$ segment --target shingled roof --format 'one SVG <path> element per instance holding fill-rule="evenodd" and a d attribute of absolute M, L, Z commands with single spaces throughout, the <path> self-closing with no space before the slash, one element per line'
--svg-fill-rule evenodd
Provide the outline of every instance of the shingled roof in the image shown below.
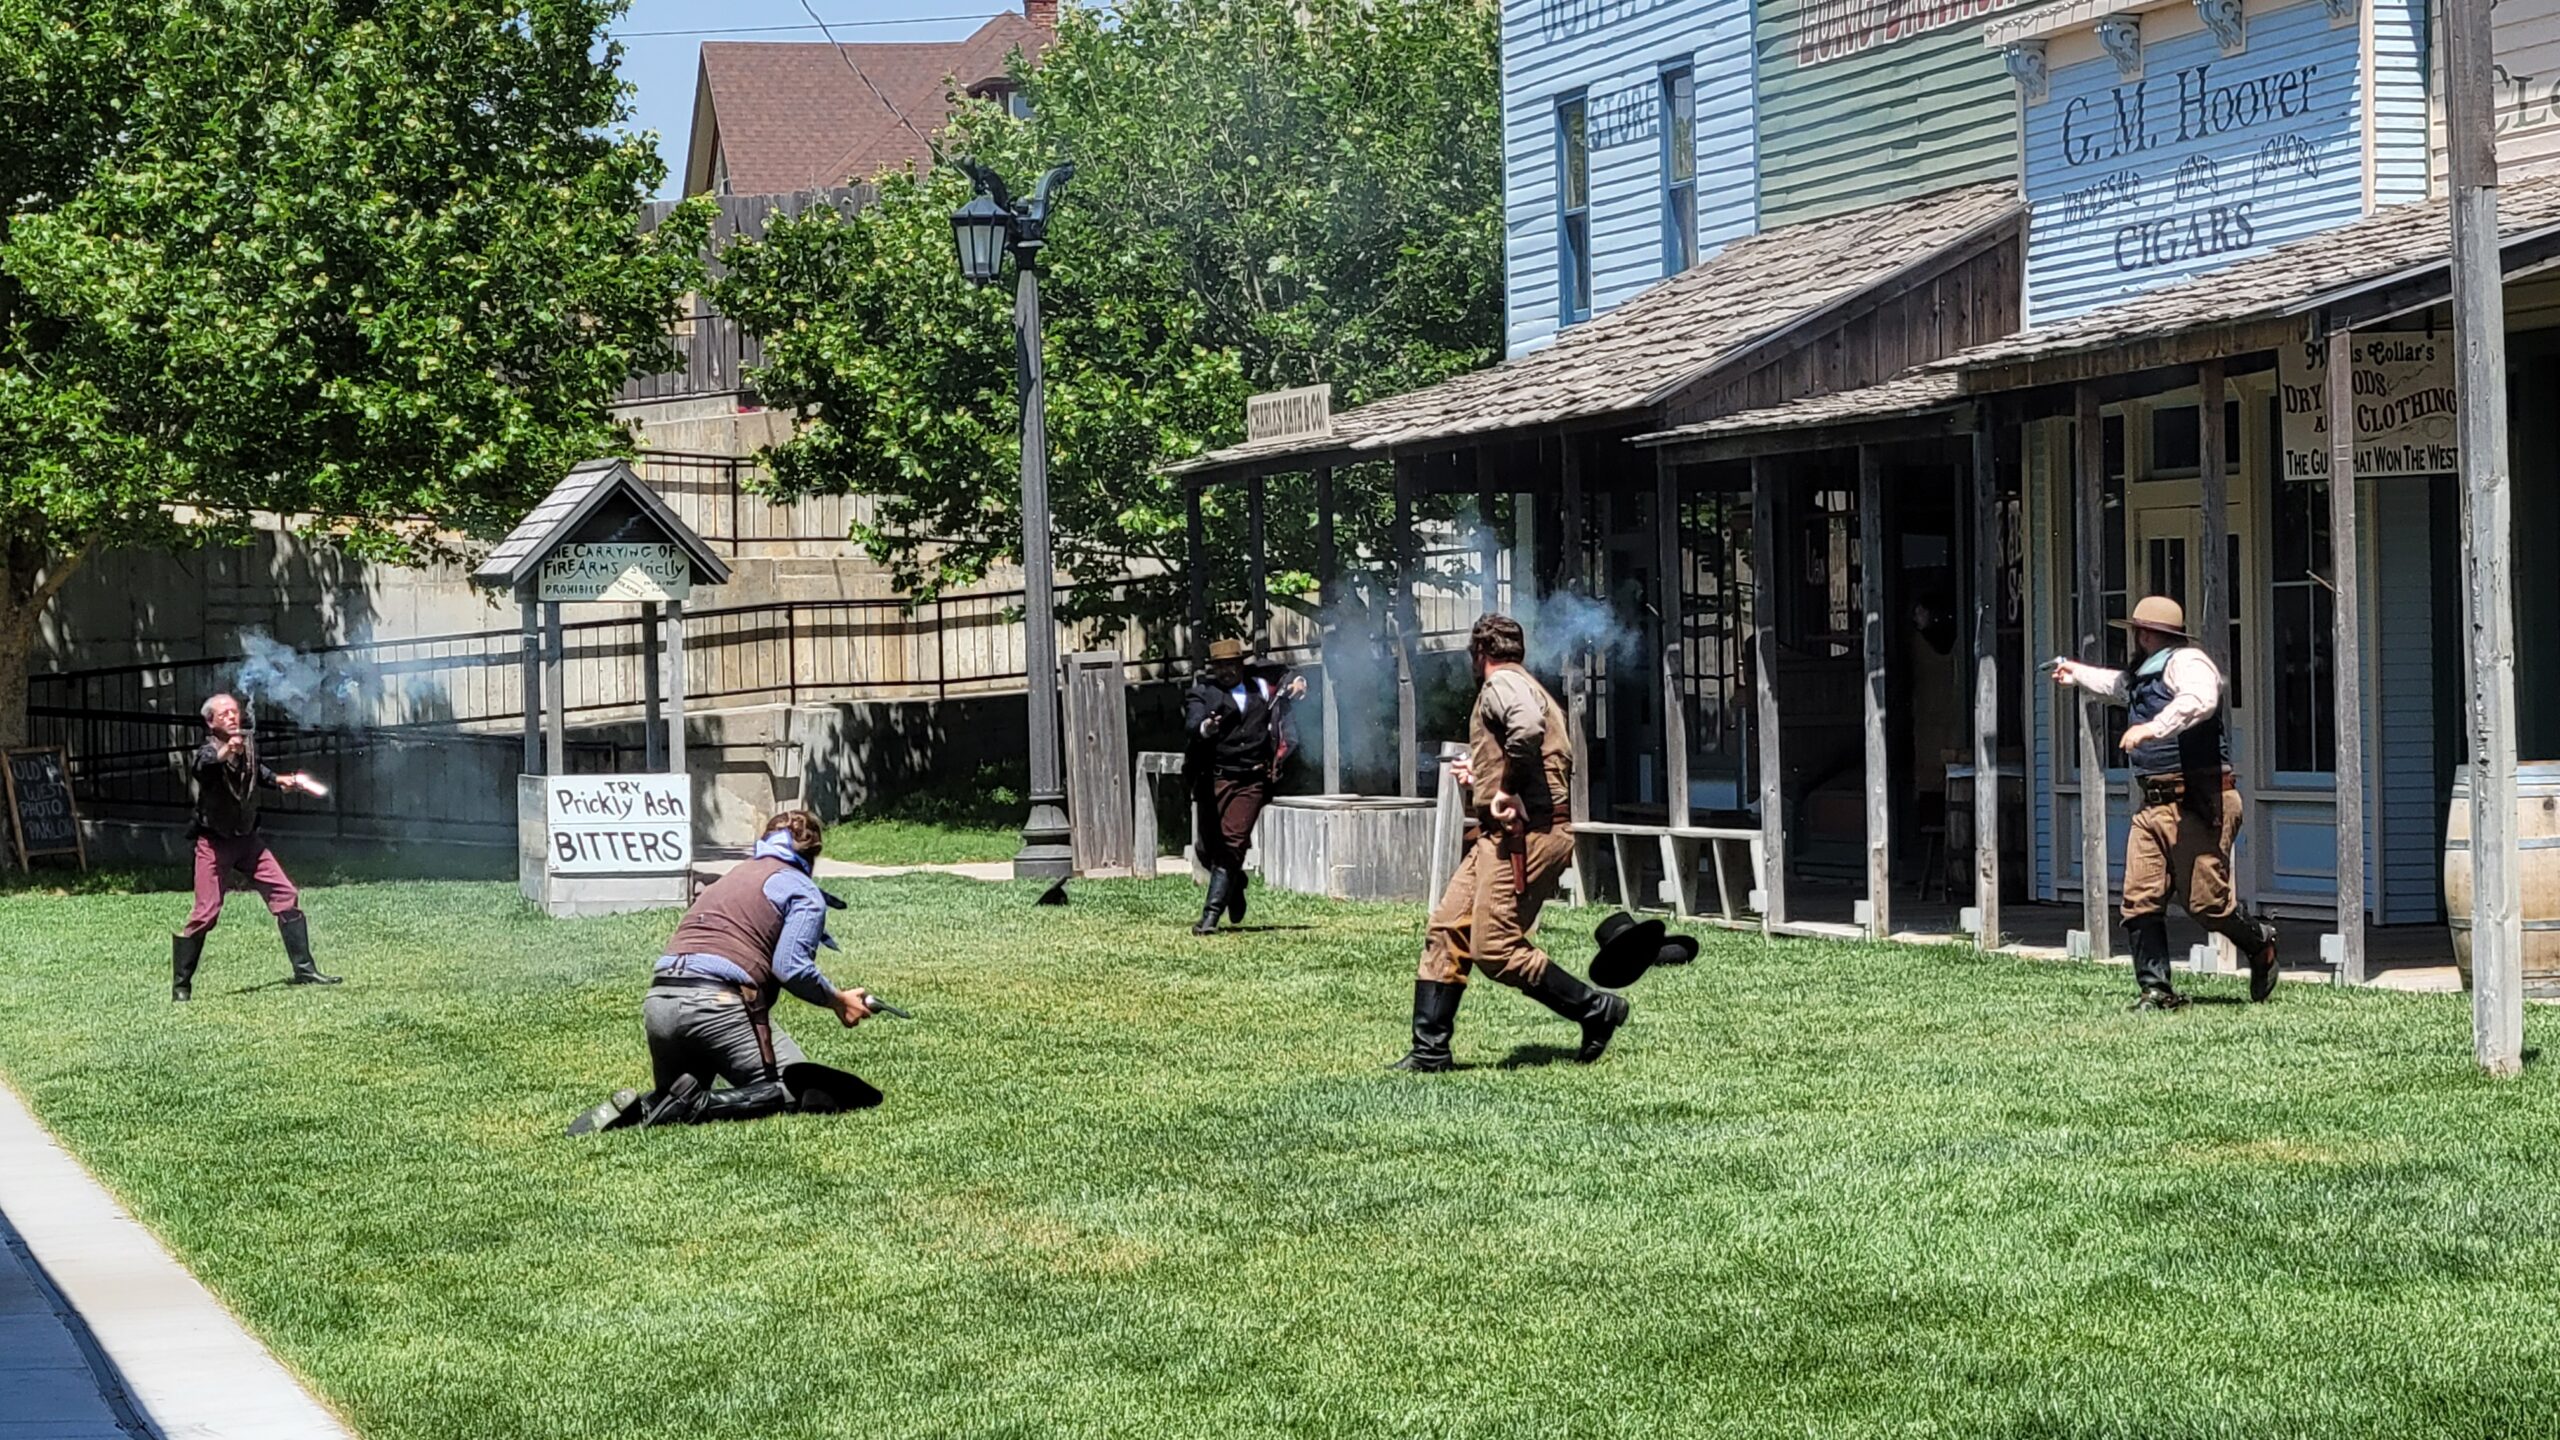
<path fill-rule="evenodd" d="M 486 556 L 471 578 L 475 585 L 510 590 L 530 579 L 545 556 L 555 547 L 571 539 L 580 525 L 618 495 L 626 498 L 662 535 L 663 540 L 681 547 L 705 584 L 725 584 L 731 573 L 727 565 L 622 458 L 598 458 L 576 464 L 558 485 Z"/>
<path fill-rule="evenodd" d="M 1054 27 L 1017 12 L 995 15 L 966 39 L 943 43 L 867 44 L 707 42 L 701 46 L 693 128 L 684 173 L 686 194 L 711 192 L 723 164 L 728 193 L 745 195 L 787 192 L 857 183 L 891 170 L 931 163 L 930 138 L 948 122 L 954 83 L 963 91 L 1004 76 L 1016 51 L 1035 57 L 1054 40 Z"/>
<path fill-rule="evenodd" d="M 2024 365 L 2233 326 L 2305 315 L 2388 285 L 2408 285 L 2413 296 L 2424 297 L 2429 277 L 2441 277 L 2450 259 L 2450 221 L 2447 203 L 2441 199 L 2386 207 L 2369 216 L 2133 298 L 1947 355 L 1918 369 L 1969 372 Z M 2499 190 L 2500 232 L 2510 271 L 2516 266 L 2519 243 L 2549 240 L 2560 233 L 2560 175 L 2514 181 Z M 2440 278 L 2432 282 L 2438 300 L 2443 288 Z"/>
<path fill-rule="evenodd" d="M 1260 468 L 1294 457 L 1379 455 L 1403 447 L 1623 414 L 1635 417 L 1710 373 L 1742 359 L 1763 343 L 2017 217 L 2022 209 L 2013 188 L 2003 182 L 1971 186 L 1773 230 L 1735 241 L 1712 258 L 1655 286 L 1603 317 L 1567 329 L 1542 350 L 1335 416 L 1329 436 L 1245 442 L 1167 468 L 1174 473 Z"/>

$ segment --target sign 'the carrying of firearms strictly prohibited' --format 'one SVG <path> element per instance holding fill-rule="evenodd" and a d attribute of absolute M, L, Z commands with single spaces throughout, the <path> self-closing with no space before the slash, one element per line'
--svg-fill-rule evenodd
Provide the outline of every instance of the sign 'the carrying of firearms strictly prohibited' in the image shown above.
<path fill-rule="evenodd" d="M 568 602 L 620 601 L 637 602 L 682 600 L 689 595 L 693 571 L 686 557 L 675 543 L 564 543 L 542 561 L 539 579 L 539 598 L 545 601 Z"/>
<path fill-rule="evenodd" d="M 688 777 L 677 774 L 548 776 L 544 781 L 547 804 L 546 865 L 552 874 L 647 874 L 685 871 L 692 863 L 692 820 Z"/>

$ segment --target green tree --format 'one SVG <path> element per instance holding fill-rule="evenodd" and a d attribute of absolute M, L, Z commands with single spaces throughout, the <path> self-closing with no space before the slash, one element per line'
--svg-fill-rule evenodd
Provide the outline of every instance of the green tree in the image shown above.
<path fill-rule="evenodd" d="M 1490 0 L 1299 0 L 1116 0 L 1107 11 L 1070 7 L 1038 69 L 1017 69 L 1030 119 L 981 104 L 962 108 L 942 148 L 986 162 L 1025 189 L 1049 165 L 1072 158 L 1079 170 L 1053 219 L 1043 291 L 1058 562 L 1072 573 L 1112 575 L 1131 559 L 1180 560 L 1183 520 L 1180 488 L 1160 475 L 1164 464 L 1241 437 L 1243 397 L 1254 390 L 1328 382 L 1341 407 L 1424 386 L 1498 355 L 1501 306 L 1497 8 Z M 718 303 L 767 338 L 761 392 L 806 421 L 772 457 L 780 494 L 855 493 L 877 497 L 876 519 L 856 536 L 918 593 L 975 578 L 1018 550 L 1018 461 L 1009 286 L 973 292 L 957 277 L 948 218 L 969 190 L 952 169 L 886 178 L 877 204 L 849 218 L 818 211 L 729 249 Z M 1273 505 L 1274 588 L 1304 590 L 1314 547 L 1303 505 Z M 1376 476 L 1347 476 L 1345 546 L 1378 540 L 1386 524 Z M 1240 496 L 1215 496 L 1209 510 L 1229 554 L 1243 505 Z M 1243 577 L 1220 573 L 1216 591 L 1236 595 Z"/>
<path fill-rule="evenodd" d="M 83 560 L 107 544 L 193 544 L 235 533 L 252 511 L 279 511 L 366 553 L 398 557 L 503 527 L 575 460 L 629 443 L 602 407 L 625 378 L 661 368 L 678 300 L 695 279 L 708 222 L 697 206 L 644 237 L 634 218 L 664 172 L 650 144 L 604 133 L 627 109 L 603 27 L 621 8 L 610 0 L 0 0 L 0 743 L 24 736 L 25 676 L 40 612 Z"/>

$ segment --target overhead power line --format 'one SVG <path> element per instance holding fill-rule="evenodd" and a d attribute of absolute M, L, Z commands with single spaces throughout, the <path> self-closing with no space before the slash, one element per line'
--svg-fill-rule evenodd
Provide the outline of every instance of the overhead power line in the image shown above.
<path fill-rule="evenodd" d="M 611 38 L 619 39 L 717 36 L 791 32 L 828 31 L 827 22 L 818 23 L 728 27 L 714 27 L 615 32 Z M 883 28 L 899 26 L 988 20 L 1005 11 L 962 14 L 927 15 L 892 19 L 841 21 L 833 22 L 837 28 Z"/>

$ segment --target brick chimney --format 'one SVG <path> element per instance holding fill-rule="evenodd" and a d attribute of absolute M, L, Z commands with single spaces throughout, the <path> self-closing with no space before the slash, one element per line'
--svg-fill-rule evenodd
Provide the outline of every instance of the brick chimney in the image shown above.
<path fill-rule="evenodd" d="M 1060 0 L 1023 0 L 1023 10 L 1027 19 L 1042 29 L 1054 32 L 1057 26 Z"/>

